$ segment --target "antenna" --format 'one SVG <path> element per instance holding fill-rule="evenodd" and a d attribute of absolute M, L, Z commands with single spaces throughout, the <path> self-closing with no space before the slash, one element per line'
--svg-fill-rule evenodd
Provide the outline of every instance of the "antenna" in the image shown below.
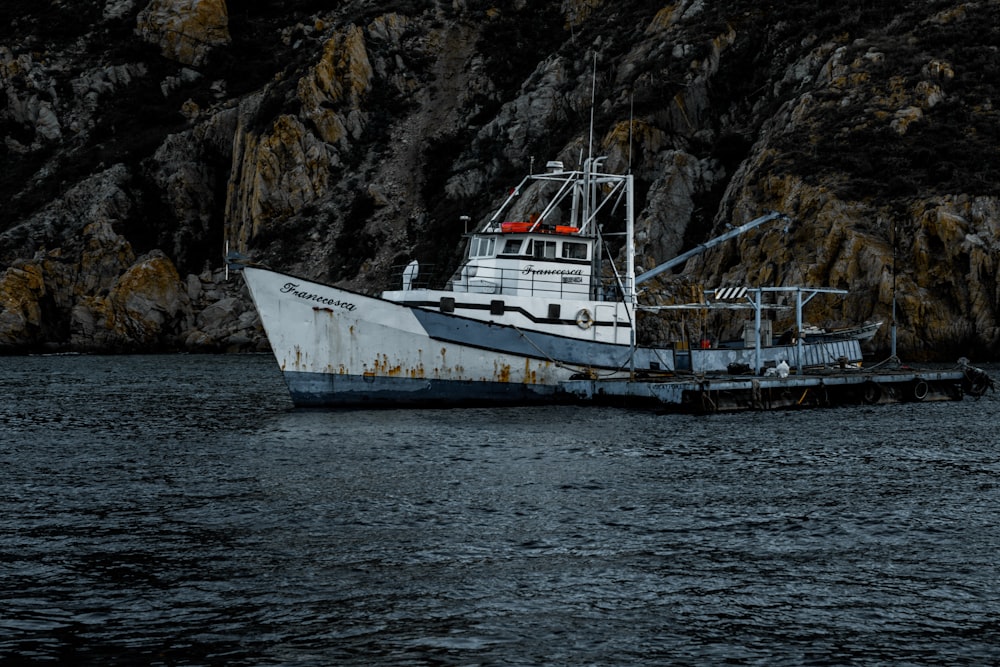
<path fill-rule="evenodd" d="M 628 166 L 627 173 L 631 174 L 632 147 L 633 141 L 634 106 L 634 91 L 630 93 L 630 117 L 629 124 L 628 147 Z"/>
<path fill-rule="evenodd" d="M 594 56 L 594 60 L 592 76 L 592 95 L 590 121 L 590 129 L 588 153 L 588 158 L 593 157 L 593 145 L 594 123 L 594 109 L 596 102 L 596 80 L 597 54 L 595 50 Z"/>

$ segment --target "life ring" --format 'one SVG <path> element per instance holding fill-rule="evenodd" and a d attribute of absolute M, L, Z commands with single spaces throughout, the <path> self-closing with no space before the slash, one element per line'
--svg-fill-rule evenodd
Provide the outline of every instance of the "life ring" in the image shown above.
<path fill-rule="evenodd" d="M 585 330 L 590 328 L 593 324 L 594 320 L 590 312 L 587 308 L 583 308 L 576 314 L 576 318 L 575 320 L 578 327 Z"/>
<path fill-rule="evenodd" d="M 927 396 L 929 392 L 929 386 L 926 381 L 919 379 L 910 384 L 910 395 L 913 400 L 919 402 L 924 400 Z"/>

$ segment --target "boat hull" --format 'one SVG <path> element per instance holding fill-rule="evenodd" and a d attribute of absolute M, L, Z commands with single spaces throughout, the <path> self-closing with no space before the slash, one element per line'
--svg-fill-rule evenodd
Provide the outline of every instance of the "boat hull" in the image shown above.
<path fill-rule="evenodd" d="M 484 323 L 427 311 L 262 269 L 247 266 L 243 273 L 273 351 L 296 406 L 398 406 L 402 405 L 519 404 L 552 400 L 560 382 L 569 379 L 577 370 L 539 354 L 531 355 L 498 348 L 507 337 L 484 334 Z M 421 320 L 430 316 L 433 321 L 451 318 L 471 328 L 466 343 L 432 337 Z"/>
<path fill-rule="evenodd" d="M 388 407 L 442 405 L 484 405 L 550 403 L 573 398 L 562 386 L 572 379 L 628 378 L 634 373 L 724 372 L 729 364 L 742 363 L 760 367 L 784 359 L 795 365 L 799 351 L 793 347 L 766 348 L 757 359 L 753 350 L 688 350 L 654 349 L 564 336 L 450 314 L 370 296 L 255 267 L 245 267 L 243 274 L 295 406 L 305 407 Z M 862 354 L 856 340 L 805 346 L 802 350 L 806 364 L 824 364 L 838 360 L 859 362 Z"/>
<path fill-rule="evenodd" d="M 293 404 L 299 407 L 415 407 L 525 405 L 540 403 L 552 403 L 567 400 L 567 396 L 557 394 L 557 386 L 489 381 L 449 380 L 426 378 L 375 377 L 314 372 L 283 371 Z"/>

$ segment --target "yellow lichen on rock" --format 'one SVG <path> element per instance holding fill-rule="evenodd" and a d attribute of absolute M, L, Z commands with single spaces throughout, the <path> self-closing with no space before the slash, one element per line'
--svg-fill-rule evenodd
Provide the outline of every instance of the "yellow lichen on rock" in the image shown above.
<path fill-rule="evenodd" d="M 922 119 L 924 115 L 922 110 L 919 107 L 911 106 L 898 110 L 895 114 L 889 126 L 899 135 L 905 135 L 912 124 Z"/>
<path fill-rule="evenodd" d="M 153 0 L 138 14 L 136 32 L 146 41 L 160 46 L 163 56 L 187 65 L 198 66 L 202 64 L 213 48 L 228 44 L 231 40 L 228 28 L 228 11 L 224 0 Z"/>
<path fill-rule="evenodd" d="M 154 252 L 130 267 L 117 281 L 107 295 L 85 295 L 79 298 L 72 310 L 71 337 L 76 347 L 118 351 L 128 351 L 136 349 L 148 349 L 172 344 L 170 338 L 186 327 L 188 323 L 182 321 L 190 309 L 189 299 L 172 262 L 160 252 Z"/>
<path fill-rule="evenodd" d="M 79 278 L 74 285 L 73 291 L 75 295 L 95 294 L 113 284 L 126 269 L 134 263 L 135 255 L 129 242 L 114 231 L 111 224 L 105 220 L 86 225 L 83 231 L 85 243 L 80 259 Z"/>
<path fill-rule="evenodd" d="M 40 301 L 46 294 L 46 287 L 42 270 L 37 262 L 25 262 L 8 268 L 0 278 L 0 345 L 13 347 L 30 344 L 42 324 L 42 314 Z"/>
<path fill-rule="evenodd" d="M 646 33 L 649 34 L 664 31 L 673 26 L 679 17 L 679 7 L 676 3 L 662 8 L 656 14 L 646 29 Z"/>
<path fill-rule="evenodd" d="M 282 194 L 281 198 L 271 198 L 269 209 L 261 211 L 273 215 L 286 215 L 294 212 L 326 190 L 329 176 L 330 163 L 327 153 L 296 116 L 282 115 L 275 123 L 273 133 L 262 138 L 261 149 L 258 154 L 258 178 L 263 186 L 263 193 Z"/>
<path fill-rule="evenodd" d="M 651 156 L 657 154 L 667 145 L 668 137 L 662 130 L 641 119 L 617 122 L 603 138 L 602 144 L 612 161 L 618 161 L 624 165 L 628 162 L 630 152 L 634 152 L 636 156 L 645 155 Z"/>
<path fill-rule="evenodd" d="M 315 124 L 322 139 L 328 143 L 334 144 L 341 140 L 346 132 L 345 117 L 353 110 L 359 108 L 361 101 L 370 89 L 373 75 L 373 71 L 368 55 L 363 31 L 358 26 L 352 26 L 345 31 L 337 33 L 326 41 L 320 60 L 312 69 L 310 74 L 300 79 L 297 94 L 302 103 L 304 115 Z"/>
<path fill-rule="evenodd" d="M 368 29 L 369 34 L 393 44 L 398 45 L 411 22 L 409 18 L 401 14 L 394 12 L 379 16 L 369 22 Z"/>
<path fill-rule="evenodd" d="M 352 26 L 344 32 L 336 34 L 326 42 L 320 61 L 313 69 L 317 86 L 327 94 L 329 101 L 335 103 L 344 101 L 353 106 L 357 105 L 365 93 L 370 89 L 373 71 L 368 56 L 363 32 L 358 26 Z"/>
<path fill-rule="evenodd" d="M 943 25 L 960 22 L 966 19 L 968 10 L 966 2 L 957 5 L 941 11 L 932 17 L 929 21 Z"/>
<path fill-rule="evenodd" d="M 181 308 L 181 302 L 186 296 L 177 271 L 172 262 L 164 256 L 156 254 L 129 268 L 108 295 L 108 301 L 115 313 L 113 325 L 117 333 L 135 342 L 146 344 L 157 340 L 165 327 L 170 324 Z"/>
<path fill-rule="evenodd" d="M 245 248 L 249 240 L 258 236 L 269 221 L 287 218 L 327 192 L 332 169 L 340 164 L 339 151 L 346 149 L 349 139 L 360 137 L 365 125 L 365 116 L 359 109 L 372 84 L 373 72 L 369 59 L 363 30 L 354 25 L 326 39 L 320 60 L 297 82 L 297 96 L 302 105 L 301 117 L 289 114 L 280 114 L 263 133 L 249 127 L 263 96 L 248 102 L 246 113 L 241 113 L 241 126 L 237 129 L 234 147 L 234 172 L 229 184 L 227 220 L 238 221 L 234 236 L 240 248 Z"/>
<path fill-rule="evenodd" d="M 563 14 L 566 18 L 566 25 L 567 29 L 573 28 L 585 22 L 591 15 L 603 2 L 603 0 L 563 0 L 562 9 Z"/>
<path fill-rule="evenodd" d="M 939 79 L 945 81 L 951 81 L 955 76 L 954 68 L 949 62 L 936 59 L 933 59 L 922 69 L 926 77 Z"/>
<path fill-rule="evenodd" d="M 246 248 L 249 241 L 259 236 L 272 221 L 281 220 L 297 212 L 327 191 L 333 167 L 339 164 L 337 151 L 310 132 L 298 117 L 287 114 L 279 115 L 263 135 L 241 127 L 237 132 L 234 147 L 234 170 L 229 185 L 226 216 L 233 228 L 229 237 L 237 242 L 237 248 Z"/>

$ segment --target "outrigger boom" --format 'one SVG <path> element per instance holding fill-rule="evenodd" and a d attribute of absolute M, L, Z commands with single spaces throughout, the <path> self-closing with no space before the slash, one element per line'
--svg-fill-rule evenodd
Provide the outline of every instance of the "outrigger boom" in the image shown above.
<path fill-rule="evenodd" d="M 730 230 L 717 237 L 698 245 L 683 253 L 643 273 L 636 277 L 636 285 L 640 284 L 664 272 L 682 264 L 691 258 L 730 239 L 734 238 L 761 225 L 776 219 L 791 220 L 785 213 L 771 212 Z"/>

